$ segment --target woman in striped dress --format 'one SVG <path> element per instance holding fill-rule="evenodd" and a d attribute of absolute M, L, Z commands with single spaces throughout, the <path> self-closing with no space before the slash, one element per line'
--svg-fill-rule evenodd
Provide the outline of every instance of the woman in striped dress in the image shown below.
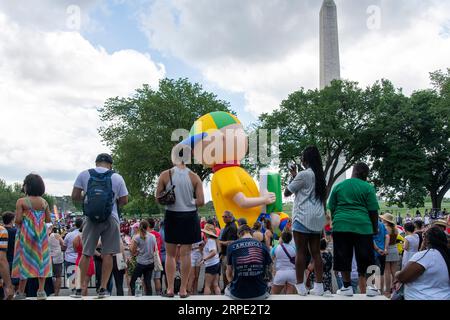
<path fill-rule="evenodd" d="M 44 290 L 45 279 L 52 276 L 51 258 L 48 243 L 48 235 L 45 224 L 51 222 L 50 211 L 47 202 L 41 197 L 45 192 L 45 186 L 41 176 L 34 174 L 30 174 L 24 179 L 23 190 L 27 197 L 19 199 L 16 204 L 16 215 L 15 222 L 18 227 L 15 242 L 15 252 L 13 264 L 12 277 L 20 279 L 18 292 L 15 298 L 17 300 L 26 299 L 25 289 L 28 278 L 38 278 L 39 284 L 37 295 L 38 300 L 46 299 L 46 294 Z"/>

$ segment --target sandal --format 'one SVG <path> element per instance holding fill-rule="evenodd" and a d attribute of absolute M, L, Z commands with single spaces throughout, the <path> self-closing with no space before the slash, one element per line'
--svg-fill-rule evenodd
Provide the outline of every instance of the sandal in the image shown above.
<path fill-rule="evenodd" d="M 188 298 L 190 296 L 189 293 L 184 294 L 186 295 L 179 294 L 179 297 L 183 299 L 186 298 Z"/>
<path fill-rule="evenodd" d="M 175 294 L 174 296 L 174 293 L 170 294 L 168 294 L 166 290 L 161 296 L 163 297 L 170 298 L 174 298 Z"/>

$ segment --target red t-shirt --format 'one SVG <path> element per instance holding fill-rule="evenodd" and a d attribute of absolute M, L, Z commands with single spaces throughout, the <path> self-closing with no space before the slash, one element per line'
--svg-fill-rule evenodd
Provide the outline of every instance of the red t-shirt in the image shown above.
<path fill-rule="evenodd" d="M 152 230 L 153 231 L 149 232 L 155 236 L 158 248 L 160 257 L 161 259 L 161 250 L 162 242 L 160 233 L 156 231 Z"/>

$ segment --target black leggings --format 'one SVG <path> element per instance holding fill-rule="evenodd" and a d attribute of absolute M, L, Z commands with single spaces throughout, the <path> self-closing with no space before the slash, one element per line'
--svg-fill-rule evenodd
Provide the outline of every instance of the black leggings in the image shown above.
<path fill-rule="evenodd" d="M 137 263 L 135 269 L 131 278 L 130 285 L 132 293 L 132 295 L 135 295 L 135 283 L 137 279 L 143 275 L 144 279 L 145 287 L 145 295 L 152 295 L 152 275 L 154 267 L 154 264 L 144 265 Z"/>
<path fill-rule="evenodd" d="M 113 257 L 113 264 L 112 275 L 114 279 L 115 285 L 117 292 L 117 296 L 124 296 L 124 292 L 123 285 L 124 280 L 125 270 L 118 270 L 116 257 Z"/>

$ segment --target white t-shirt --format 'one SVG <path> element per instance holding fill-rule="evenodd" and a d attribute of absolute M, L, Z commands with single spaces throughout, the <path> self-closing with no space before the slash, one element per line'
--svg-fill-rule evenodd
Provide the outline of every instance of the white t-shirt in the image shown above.
<path fill-rule="evenodd" d="M 417 252 L 409 261 L 415 262 L 423 266 L 425 269 L 424 273 L 414 281 L 405 285 L 404 296 L 405 294 L 405 300 L 450 300 L 450 281 L 446 263 L 440 252 L 434 249 Z"/>
<path fill-rule="evenodd" d="M 116 219 L 119 224 L 120 222 L 117 207 L 117 200 L 120 198 L 128 195 L 128 193 L 125 182 L 121 175 L 114 173 L 111 177 L 112 184 L 112 188 L 114 195 L 113 203 L 112 216 Z M 73 187 L 81 189 L 85 192 L 87 191 L 88 182 L 90 177 L 89 171 L 87 170 L 80 173 L 77 178 Z M 94 169 L 99 173 L 105 173 L 108 169 L 102 167 L 98 167 Z"/>
<path fill-rule="evenodd" d="M 405 240 L 407 240 L 409 245 L 409 249 L 408 250 L 404 250 L 403 254 L 402 263 L 402 268 L 407 264 L 414 254 L 418 252 L 419 248 L 419 243 L 420 239 L 418 234 L 413 234 L 405 237 Z"/>
<path fill-rule="evenodd" d="M 55 233 L 51 233 L 48 239 L 49 248 L 50 250 L 50 254 L 52 258 L 52 263 L 54 264 L 58 264 L 63 263 L 64 259 L 59 240 L 56 237 Z"/>
<path fill-rule="evenodd" d="M 207 241 L 203 250 L 203 258 L 206 258 L 211 252 L 215 250 L 216 252 L 215 256 L 213 258 L 209 258 L 209 259 L 205 261 L 205 267 L 208 267 L 213 266 L 219 263 L 220 261 L 217 247 L 216 242 L 214 239 L 210 239 L 210 237 Z"/>
<path fill-rule="evenodd" d="M 65 256 L 65 261 L 75 264 L 78 256 L 78 253 L 74 250 L 73 246 L 73 242 L 74 240 L 80 233 L 78 229 L 74 230 L 75 231 L 70 232 L 65 236 L 64 241 L 64 246 L 66 247 Z"/>
<path fill-rule="evenodd" d="M 276 259 L 275 268 L 276 271 L 285 270 L 295 270 L 295 265 L 291 263 L 290 259 L 289 258 L 284 251 L 280 243 L 275 249 L 275 250 L 274 254 Z M 295 258 L 296 254 L 296 250 L 295 249 L 292 245 L 288 244 L 283 244 L 284 247 L 289 254 L 292 258 Z"/>

